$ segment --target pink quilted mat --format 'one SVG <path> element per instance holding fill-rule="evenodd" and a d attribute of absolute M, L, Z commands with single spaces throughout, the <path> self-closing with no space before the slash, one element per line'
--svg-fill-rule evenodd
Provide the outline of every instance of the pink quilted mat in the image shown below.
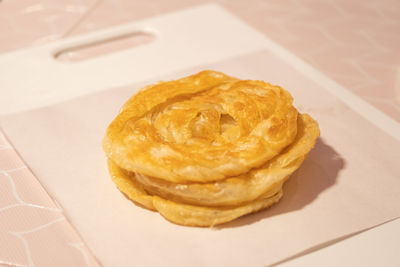
<path fill-rule="evenodd" d="M 38 181 L 0 131 L 0 255 L 0 265 L 11 266 L 98 266 L 96 261 L 72 226 L 68 221 L 63 211 L 46 192 Z"/>
<path fill-rule="evenodd" d="M 400 45 L 400 2 L 396 0 L 376 0 L 372 1 L 352 0 L 255 0 L 250 2 L 243 0 L 234 1 L 224 0 L 209 1 L 205 0 L 171 1 L 157 0 L 153 1 L 139 0 L 134 1 L 120 0 L 113 1 L 91 0 L 73 1 L 69 0 L 55 1 L 44 0 L 14 1 L 4 1 L 0 3 L 0 43 L 0 53 L 29 45 L 47 42 L 72 35 L 86 33 L 90 31 L 165 13 L 192 6 L 212 2 L 218 3 L 239 17 L 318 69 L 394 119 L 400 122 L 400 54 L 397 49 Z"/>

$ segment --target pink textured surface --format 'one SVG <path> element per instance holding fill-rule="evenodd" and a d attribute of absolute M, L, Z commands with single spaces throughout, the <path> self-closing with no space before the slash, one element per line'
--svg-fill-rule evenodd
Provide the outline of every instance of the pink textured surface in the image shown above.
<path fill-rule="evenodd" d="M 0 31 L 4 32 L 0 52 L 36 43 L 41 43 L 76 34 L 82 34 L 86 32 L 169 12 L 191 6 L 212 2 L 219 3 L 233 13 L 321 71 L 394 119 L 400 122 L 400 54 L 397 49 L 400 45 L 400 2 L 396 0 L 376 0 L 372 1 L 350 0 L 257 0 L 250 1 L 240 0 L 231 1 L 223 0 L 155 1 L 138 0 L 134 1 L 118 0 L 114 1 L 98 0 L 73 1 L 69 0 L 58 1 L 30 0 L 27 5 L 25 1 L 23 9 L 18 1 L 6 1 L 0 5 Z M 32 18 L 41 18 L 35 21 L 32 25 Z M 78 24 L 75 19 L 80 16 Z"/>
<path fill-rule="evenodd" d="M 0 2 L 0 33 L 0 53 L 9 51 L 25 47 L 29 45 L 38 45 L 56 40 L 65 36 L 72 27 L 78 23 L 81 18 L 85 15 L 96 2 L 96 0 L 81 0 L 77 1 L 71 0 L 63 0 L 59 1 L 49 0 L 34 0 L 14 1 L 4 0 Z"/>
<path fill-rule="evenodd" d="M 0 266 L 99 266 L 95 260 L 67 220 L 61 209 L 56 205 L 17 154 L 0 131 L 0 254 Z"/>

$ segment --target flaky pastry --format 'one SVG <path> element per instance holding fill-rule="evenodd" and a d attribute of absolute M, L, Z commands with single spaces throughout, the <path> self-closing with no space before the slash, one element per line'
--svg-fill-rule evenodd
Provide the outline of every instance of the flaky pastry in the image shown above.
<path fill-rule="evenodd" d="M 292 104 L 293 99 L 288 92 L 281 88 L 261 81 L 240 80 L 215 71 L 204 71 L 195 75 L 169 82 L 163 82 L 143 88 L 140 92 L 127 101 L 116 118 L 108 128 L 103 143 L 103 147 L 109 159 L 109 169 L 113 180 L 119 189 L 136 202 L 150 209 L 159 211 L 168 220 L 182 225 L 209 226 L 227 222 L 245 214 L 265 208 L 277 202 L 282 195 L 282 185 L 286 180 L 301 164 L 314 145 L 319 133 L 318 124 L 309 115 L 299 114 Z"/>

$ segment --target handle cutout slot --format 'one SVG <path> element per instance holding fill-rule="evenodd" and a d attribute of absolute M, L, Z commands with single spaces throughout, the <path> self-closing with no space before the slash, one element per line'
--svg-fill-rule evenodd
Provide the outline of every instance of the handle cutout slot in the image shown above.
<path fill-rule="evenodd" d="M 110 37 L 100 40 L 90 41 L 87 43 L 78 45 L 63 49 L 59 51 L 54 54 L 54 59 L 65 62 L 77 62 L 87 60 L 116 52 L 148 44 L 154 41 L 157 38 L 149 32 L 139 31 L 132 33 L 126 34 Z"/>

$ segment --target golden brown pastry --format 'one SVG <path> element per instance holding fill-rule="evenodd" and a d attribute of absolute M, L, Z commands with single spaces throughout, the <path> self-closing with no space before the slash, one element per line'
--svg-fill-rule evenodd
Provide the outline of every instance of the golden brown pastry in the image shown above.
<path fill-rule="evenodd" d="M 127 101 L 118 115 L 108 128 L 103 143 L 103 147 L 109 159 L 109 167 L 112 178 L 120 190 L 133 200 L 150 209 L 157 210 L 170 221 L 184 225 L 209 226 L 227 222 L 245 214 L 265 208 L 278 201 L 282 194 L 282 186 L 291 173 L 298 168 L 314 145 L 319 133 L 318 125 L 310 116 L 298 113 L 292 105 L 292 98 L 288 92 L 281 88 L 261 81 L 243 81 L 215 71 L 204 71 L 195 75 L 174 81 L 160 83 L 143 88 L 140 92 Z"/>

